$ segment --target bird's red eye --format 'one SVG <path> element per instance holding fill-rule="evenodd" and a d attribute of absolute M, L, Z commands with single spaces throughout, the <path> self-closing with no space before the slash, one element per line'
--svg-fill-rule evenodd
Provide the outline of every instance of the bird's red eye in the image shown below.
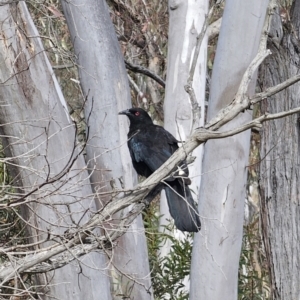
<path fill-rule="evenodd" d="M 139 116 L 140 114 L 140 112 L 136 111 L 135 114 L 135 116 Z"/>

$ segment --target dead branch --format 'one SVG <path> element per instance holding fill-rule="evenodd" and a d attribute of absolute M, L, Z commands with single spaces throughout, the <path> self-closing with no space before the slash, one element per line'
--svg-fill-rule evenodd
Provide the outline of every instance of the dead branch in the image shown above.
<path fill-rule="evenodd" d="M 146 68 L 141 66 L 135 65 L 125 60 L 124 60 L 126 68 L 131 71 L 138 73 L 140 73 L 147 76 L 151 78 L 161 85 L 161 86 L 165 88 L 165 81 L 159 76 L 153 73 L 153 72 Z"/>
<path fill-rule="evenodd" d="M 260 93 L 258 93 L 254 96 L 250 98 L 250 103 L 253 104 L 257 103 L 265 99 L 278 93 L 283 90 L 292 85 L 300 80 L 300 75 L 296 75 L 279 84 L 274 87 L 271 87 L 264 91 Z"/>
<path fill-rule="evenodd" d="M 236 95 L 231 104 L 230 104 L 225 108 L 221 110 L 212 120 L 205 125 L 205 128 L 214 130 L 218 130 L 222 126 L 227 123 L 238 115 L 239 113 L 244 111 L 250 107 L 251 105 L 248 95 L 248 88 L 254 74 L 260 65 L 267 56 L 271 54 L 271 50 L 266 49 L 268 33 L 271 26 L 271 19 L 274 13 L 274 4 L 271 0 L 268 10 L 265 21 L 261 38 L 258 52 L 257 54 L 248 67 L 244 74 L 240 85 Z"/>

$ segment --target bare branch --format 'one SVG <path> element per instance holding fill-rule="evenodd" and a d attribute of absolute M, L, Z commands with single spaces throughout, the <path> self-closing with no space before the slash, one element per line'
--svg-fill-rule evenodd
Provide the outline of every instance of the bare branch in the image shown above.
<path fill-rule="evenodd" d="M 128 227 L 134 219 L 144 208 L 146 204 L 142 203 L 134 205 L 133 209 L 120 222 L 117 227 L 105 235 L 91 241 L 89 236 L 91 231 L 98 227 L 102 228 L 104 223 L 111 218 L 112 215 L 130 205 L 142 201 L 154 185 L 166 179 L 178 163 L 185 159 L 187 155 L 193 151 L 196 147 L 210 139 L 224 138 L 234 135 L 251 128 L 261 129 L 261 123 L 274 119 L 280 118 L 300 112 L 300 108 L 296 108 L 288 111 L 275 114 L 266 114 L 247 123 L 233 130 L 222 132 L 218 132 L 202 128 L 198 128 L 182 147 L 179 148 L 170 159 L 148 178 L 144 181 L 136 186 L 127 196 L 119 198 L 109 202 L 100 210 L 86 223 L 82 226 L 78 227 L 74 232 L 68 232 L 61 238 L 61 242 L 57 242 L 46 249 L 42 250 L 35 254 L 25 256 L 24 258 L 13 258 L 5 248 L 0 249 L 1 252 L 10 256 L 10 262 L 3 264 L 0 268 L 0 279 L 2 279 L 2 286 L 9 280 L 13 278 L 16 272 L 20 273 L 33 272 L 45 272 L 59 268 L 87 253 L 97 249 L 102 250 L 112 247 L 112 243 L 119 237 L 126 232 Z M 13 254 L 20 257 L 22 253 L 14 252 Z M 114 193 L 121 193 L 121 191 L 114 191 Z M 53 237 L 50 241 L 55 241 Z"/>
<path fill-rule="evenodd" d="M 227 123 L 234 118 L 240 113 L 250 107 L 250 102 L 247 93 L 248 87 L 250 82 L 253 77 L 253 75 L 256 70 L 262 62 L 271 52 L 268 50 L 264 52 L 259 52 L 253 60 L 247 69 L 243 77 L 240 87 L 238 91 L 235 99 L 226 107 L 219 112 L 210 122 L 205 125 L 205 128 L 215 130 L 219 129 L 222 126 Z"/>
<path fill-rule="evenodd" d="M 208 25 L 209 16 L 212 12 L 212 8 L 209 14 L 209 15 L 205 15 L 205 19 L 200 33 L 197 37 L 197 41 L 195 50 L 190 71 L 188 80 L 187 81 L 187 85 L 191 87 L 192 87 L 193 81 L 194 76 L 197 63 L 201 47 Z"/>
<path fill-rule="evenodd" d="M 187 83 L 184 88 L 185 88 L 185 90 L 189 95 L 191 102 L 193 117 L 193 119 L 191 129 L 192 131 L 194 128 L 194 126 L 199 118 L 200 118 L 201 109 L 196 98 L 196 96 L 193 87 L 193 81 L 196 67 L 201 47 L 202 43 L 203 40 L 208 27 L 208 23 L 209 17 L 212 13 L 213 11 L 213 7 L 212 7 L 208 15 L 205 15 L 205 19 L 200 33 L 197 37 L 196 47 L 192 61 L 192 63 L 188 78 Z"/>
<path fill-rule="evenodd" d="M 159 76 L 155 74 L 151 71 L 148 69 L 144 67 L 132 64 L 129 62 L 125 60 L 124 59 L 125 65 L 127 69 L 137 73 L 140 73 L 147 76 L 151 78 L 161 85 L 161 86 L 165 88 L 165 83 L 163 79 Z"/>
<path fill-rule="evenodd" d="M 57 269 L 62 267 L 74 260 L 88 253 L 99 249 L 103 251 L 105 247 L 109 250 L 112 246 L 112 242 L 124 234 L 132 222 L 144 208 L 145 204 L 141 203 L 134 206 L 132 210 L 127 215 L 118 225 L 118 230 L 112 230 L 108 233 L 96 239 L 89 236 L 90 231 L 97 225 L 103 225 L 103 219 L 97 214 L 87 223 L 81 227 L 74 233 L 67 233 L 62 238 L 63 242 L 57 243 L 37 253 L 31 255 L 27 255 L 22 258 L 13 258 L 12 255 L 3 248 L 0 248 L 0 251 L 10 257 L 10 261 L 1 265 L 0 270 L 0 279 L 2 279 L 0 286 L 2 286 L 8 281 L 13 278 L 16 272 L 21 273 L 42 273 Z M 20 256 L 17 252 L 13 255 Z"/>
<path fill-rule="evenodd" d="M 268 88 L 266 91 L 259 93 L 258 93 L 254 96 L 250 98 L 250 103 L 253 104 L 257 103 L 268 97 L 272 96 L 292 85 L 300 80 L 300 75 L 296 75 L 279 84 L 273 87 Z"/>
<path fill-rule="evenodd" d="M 252 61 L 248 67 L 244 74 L 240 85 L 234 100 L 227 107 L 222 110 L 207 124 L 206 124 L 205 128 L 215 130 L 219 129 L 222 126 L 227 123 L 234 118 L 241 112 L 249 108 L 251 104 L 247 93 L 249 85 L 252 79 L 254 74 L 259 66 L 263 61 L 271 52 L 270 50 L 266 49 L 268 33 L 270 29 L 271 25 L 271 18 L 274 13 L 274 4 L 272 0 L 269 5 L 261 38 L 258 52 L 256 56 Z"/>

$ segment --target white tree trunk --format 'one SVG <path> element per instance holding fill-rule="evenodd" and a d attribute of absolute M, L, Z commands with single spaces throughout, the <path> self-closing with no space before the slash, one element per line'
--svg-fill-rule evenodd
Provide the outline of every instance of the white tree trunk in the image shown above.
<path fill-rule="evenodd" d="M 190 135 L 193 129 L 204 124 L 204 110 L 206 71 L 206 60 L 207 38 L 205 37 L 202 43 L 201 50 L 197 61 L 193 84 L 198 103 L 199 111 L 201 108 L 201 116 L 194 125 L 193 122 L 193 109 L 191 101 L 187 93 L 184 88 L 190 75 L 190 71 L 196 47 L 197 37 L 200 33 L 204 23 L 205 15 L 208 11 L 208 1 L 196 0 L 188 0 L 176 1 L 170 0 L 168 5 L 169 7 L 169 23 L 167 69 L 166 92 L 164 104 L 164 127 L 176 137 L 179 141 L 185 141 Z M 199 193 L 202 155 L 202 145 L 194 150 L 192 155 L 197 157 L 193 164 L 189 166 L 190 176 L 192 183 L 190 187 L 193 192 L 193 198 L 197 203 Z M 162 232 L 165 225 L 172 219 L 170 215 L 165 193 L 162 193 L 160 204 L 160 215 L 162 215 L 160 223 Z M 172 243 L 168 240 L 161 245 L 160 255 L 164 256 L 168 254 Z M 188 291 L 189 287 L 189 276 L 184 279 L 185 290 Z M 183 239 L 184 235 L 180 230 L 175 230 L 175 236 Z"/>
<path fill-rule="evenodd" d="M 179 140 L 185 141 L 190 135 L 193 129 L 204 124 L 204 109 L 205 89 L 206 67 L 206 59 L 207 37 L 203 40 L 200 54 L 197 63 L 193 86 L 198 102 L 199 108 L 201 105 L 201 116 L 194 125 L 193 122 L 193 114 L 191 101 L 184 87 L 187 83 L 188 78 L 197 40 L 197 36 L 200 34 L 208 8 L 208 1 L 175 1 L 169 0 L 169 12 L 170 16 L 169 23 L 168 58 L 166 89 L 166 93 L 164 105 L 164 120 L 165 128 L 169 131 Z M 202 155 L 202 147 L 198 147 L 192 154 L 197 158 L 191 167 L 189 165 L 190 175 L 193 181 L 191 187 L 194 193 L 194 200 L 197 201 L 200 184 L 201 165 Z M 166 200 L 162 198 L 161 203 L 161 213 L 163 217 L 160 224 L 165 225 L 170 217 L 168 206 Z M 161 252 L 166 252 L 163 248 Z"/>
<path fill-rule="evenodd" d="M 99 192 L 112 191 L 112 186 L 119 189 L 132 187 L 136 181 L 136 176 L 133 170 L 130 156 L 126 144 L 128 128 L 127 118 L 118 116 L 118 112 L 127 108 L 131 107 L 129 88 L 125 68 L 117 38 L 104 0 L 75 0 L 70 3 L 62 0 L 62 3 L 77 57 L 79 66 L 80 81 L 84 95 L 88 96 L 85 111 L 86 118 L 89 122 L 89 138 L 87 150 L 87 157 L 89 168 L 93 170 L 91 178 L 95 190 Z M 111 275 L 119 274 L 114 282 L 115 293 L 119 294 L 119 297 L 130 297 L 130 299 L 152 299 L 151 292 L 151 285 L 146 240 L 141 216 L 139 216 L 131 226 L 126 234 L 118 240 L 118 245 L 112 253 L 112 261 L 115 268 Z M 100 196 L 99 207 L 107 200 Z M 129 276 L 135 280 L 130 281 Z"/>
<path fill-rule="evenodd" d="M 219 299 L 228 300 L 237 299 L 238 270 L 243 231 L 243 223 L 246 176 L 246 168 L 250 144 L 250 131 L 221 140 L 212 140 L 206 143 L 204 151 L 203 172 L 201 184 L 199 208 L 202 224 L 202 231 L 195 236 L 192 261 L 190 299 Z M 256 55 L 266 12 L 267 0 L 246 1 L 228 0 L 226 4 L 214 63 L 207 120 L 211 119 L 218 111 L 233 100 L 243 74 L 251 61 Z M 251 119 L 251 114 L 246 113 L 240 115 L 222 129 L 232 128 Z M 254 92 L 254 85 L 251 86 L 250 94 Z"/>
<path fill-rule="evenodd" d="M 72 152 L 76 143 L 76 135 L 74 126 L 69 117 L 64 99 L 44 50 L 37 31 L 27 10 L 25 2 L 15 4 L 0 6 L 1 37 L 0 41 L 1 81 L 0 95 L 2 100 L 0 114 L 1 131 L 7 151 L 12 157 L 12 174 L 15 175 L 13 184 L 18 186 L 20 192 L 24 194 L 32 193 L 19 201 L 35 201 L 23 205 L 22 211 L 29 224 L 28 232 L 31 236 L 31 242 L 41 241 L 48 236 L 52 238 L 53 234 L 62 233 L 72 227 L 76 227 L 76 222 L 85 222 L 93 205 L 92 193 L 83 156 L 79 155 L 69 171 L 58 179 L 51 181 L 70 166 L 70 161 L 79 154 L 78 147 Z M 109 281 L 106 275 L 103 255 L 96 253 L 85 256 L 81 261 L 80 268 L 76 262 L 55 271 L 38 277 L 39 292 L 43 291 L 52 299 L 99 299 L 99 293 L 105 299 L 110 299 Z M 35 251 L 47 244 L 35 246 Z"/>

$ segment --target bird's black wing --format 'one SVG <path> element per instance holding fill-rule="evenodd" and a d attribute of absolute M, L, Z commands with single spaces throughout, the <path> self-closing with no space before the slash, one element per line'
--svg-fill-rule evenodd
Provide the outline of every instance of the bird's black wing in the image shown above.
<path fill-rule="evenodd" d="M 145 128 L 143 128 L 132 134 L 128 142 L 128 145 L 133 163 L 136 170 L 139 174 L 148 177 L 156 170 L 178 149 L 177 140 L 170 133 L 160 126 L 152 125 Z"/>
<path fill-rule="evenodd" d="M 148 177 L 155 171 L 178 149 L 177 140 L 166 130 L 159 126 L 152 125 L 145 128 L 140 129 L 134 133 L 130 133 L 128 144 L 134 167 L 138 174 Z M 175 173 L 174 177 L 169 177 L 166 184 L 160 183 L 152 189 L 146 197 L 145 201 L 150 202 L 164 187 L 166 194 L 171 215 L 174 219 L 176 227 L 182 231 L 195 232 L 200 230 L 201 223 L 190 191 L 187 184 L 188 179 L 178 178 Z M 188 174 L 188 170 L 185 162 L 181 162 L 180 166 L 183 171 L 183 168 L 186 177 Z"/>

